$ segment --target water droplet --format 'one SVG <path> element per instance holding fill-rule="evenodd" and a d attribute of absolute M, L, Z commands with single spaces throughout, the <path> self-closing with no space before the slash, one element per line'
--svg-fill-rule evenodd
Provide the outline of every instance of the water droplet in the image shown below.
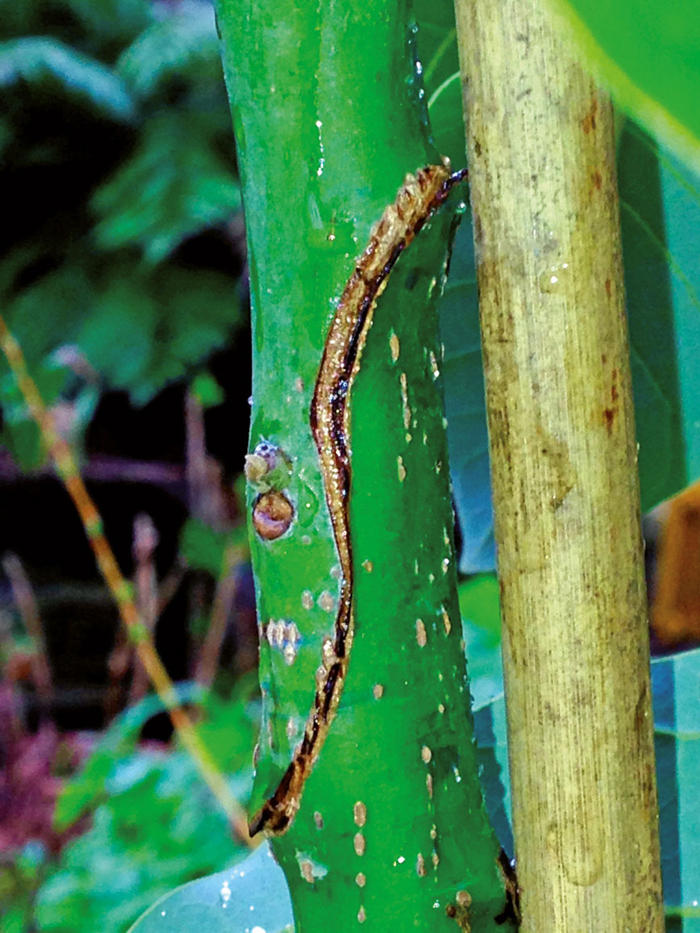
<path fill-rule="evenodd" d="M 421 62 L 416 60 L 415 64 L 415 68 L 416 74 L 420 76 L 421 75 L 423 74 L 423 67 Z"/>
<path fill-rule="evenodd" d="M 553 265 L 539 275 L 538 282 L 540 290 L 545 293 L 552 293 L 558 290 L 564 277 L 568 275 L 569 263 L 565 262 L 558 265 Z"/>
<path fill-rule="evenodd" d="M 220 898 L 221 904 L 224 909 L 226 908 L 231 897 L 231 892 L 228 881 L 224 881 L 220 890 Z"/>
<path fill-rule="evenodd" d="M 302 482 L 300 490 L 298 509 L 298 521 L 301 527 L 308 527 L 314 520 L 318 512 L 319 506 L 319 499 L 309 485 Z"/>

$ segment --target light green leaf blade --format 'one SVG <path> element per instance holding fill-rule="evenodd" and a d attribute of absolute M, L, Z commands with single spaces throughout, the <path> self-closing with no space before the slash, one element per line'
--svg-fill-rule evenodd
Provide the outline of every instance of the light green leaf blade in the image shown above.
<path fill-rule="evenodd" d="M 695 0 L 675 0 L 671 3 L 660 0 L 630 0 L 624 3 L 612 3 L 607 0 L 560 0 L 560 6 L 579 43 L 593 65 L 612 89 L 617 100 L 637 120 L 691 161 L 700 167 L 700 111 L 697 106 L 697 90 L 700 83 L 700 18 Z"/>
<path fill-rule="evenodd" d="M 268 844 L 264 843 L 235 867 L 185 885 L 158 901 L 131 928 L 130 933 L 201 933 L 282 933 L 293 924 L 291 903 L 284 874 L 274 860 Z"/>
<path fill-rule="evenodd" d="M 123 81 L 106 66 L 55 39 L 33 36 L 0 43 L 0 88 L 5 94 L 27 88 L 33 93 L 65 100 L 107 119 L 119 122 L 129 122 L 135 117 L 135 109 L 132 99 Z"/>

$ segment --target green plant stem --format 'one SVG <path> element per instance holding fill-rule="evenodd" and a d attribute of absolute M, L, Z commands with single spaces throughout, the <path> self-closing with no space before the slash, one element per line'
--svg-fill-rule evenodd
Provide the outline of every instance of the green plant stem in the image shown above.
<path fill-rule="evenodd" d="M 38 427 L 58 473 L 78 512 L 101 574 L 117 605 L 121 619 L 134 645 L 138 657 L 164 706 L 168 711 L 178 737 L 193 759 L 203 779 L 219 801 L 237 834 L 246 842 L 250 841 L 244 810 L 232 795 L 224 778 L 208 750 L 201 740 L 189 716 L 179 704 L 174 686 L 155 648 L 151 635 L 140 620 L 130 585 L 122 574 L 110 545 L 104 534 L 101 517 L 85 486 L 74 456 L 68 444 L 58 433 L 36 385 L 28 371 L 21 348 L 0 316 L 0 346 L 9 364 L 17 384 Z"/>
<path fill-rule="evenodd" d="M 498 557 L 504 627 L 503 641 L 516 851 L 525 932 L 568 933 L 579 930 L 651 933 L 663 927 L 646 606 L 628 342 L 624 308 L 612 107 L 584 71 L 543 0 L 505 0 L 499 3 L 457 0 L 457 16 L 468 128 L 468 149 L 478 273 Z"/>
<path fill-rule="evenodd" d="M 379 302 L 351 392 L 349 516 L 355 622 L 347 679 L 327 740 L 305 786 L 301 806 L 288 832 L 272 842 L 291 889 L 297 933 L 364 930 L 496 931 L 506 898 L 497 862 L 499 847 L 485 816 L 478 781 L 458 606 L 435 310 L 454 202 L 403 253 Z M 218 15 L 244 191 L 251 277 L 254 358 L 252 448 L 263 438 L 286 453 L 294 468 L 285 494 L 295 510 L 289 530 L 276 541 L 250 535 L 261 637 L 261 682 L 264 703 L 255 794 L 258 805 L 276 790 L 301 740 L 312 707 L 326 640 L 333 640 L 343 570 L 336 547 L 310 421 L 312 398 L 331 318 L 371 232 L 408 173 L 441 161 L 429 142 L 420 78 L 413 64 L 407 4 L 398 0 L 349 0 L 320 6 L 292 0 L 219 0 Z M 258 492 L 250 488 L 248 505 L 253 508 Z"/>

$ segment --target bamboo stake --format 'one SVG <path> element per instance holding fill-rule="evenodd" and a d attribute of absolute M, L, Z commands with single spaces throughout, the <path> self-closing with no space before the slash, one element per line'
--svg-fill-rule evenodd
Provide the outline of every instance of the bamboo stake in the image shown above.
<path fill-rule="evenodd" d="M 658 933 L 663 929 L 645 595 L 628 344 L 625 319 L 611 105 L 583 70 L 542 0 L 457 0 L 457 19 L 468 123 L 468 150 L 479 283 L 502 611 L 516 852 L 525 933 Z"/>

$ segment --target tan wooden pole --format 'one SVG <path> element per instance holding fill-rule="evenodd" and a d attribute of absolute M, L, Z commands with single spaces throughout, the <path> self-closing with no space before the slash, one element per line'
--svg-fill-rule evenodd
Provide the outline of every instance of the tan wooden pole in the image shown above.
<path fill-rule="evenodd" d="M 648 657 L 647 614 L 640 527 L 637 464 L 621 262 L 611 103 L 586 74 L 544 0 L 457 0 L 457 18 L 468 124 L 468 151 L 480 297 L 502 611 L 516 855 L 525 933 L 661 933 L 663 924 Z"/>

